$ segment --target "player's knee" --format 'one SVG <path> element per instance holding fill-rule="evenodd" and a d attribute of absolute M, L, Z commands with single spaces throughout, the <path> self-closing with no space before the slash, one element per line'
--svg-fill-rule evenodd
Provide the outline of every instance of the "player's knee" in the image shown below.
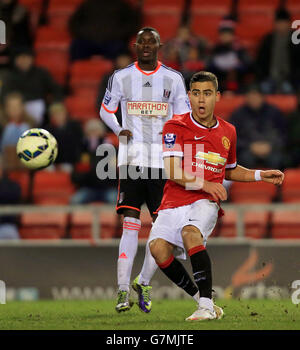
<path fill-rule="evenodd" d="M 192 225 L 188 225 L 184 227 L 183 228 L 181 233 L 185 246 L 196 245 L 204 244 L 203 243 L 203 237 L 199 229 L 196 227 Z"/>
<path fill-rule="evenodd" d="M 160 263 L 166 260 L 170 254 L 169 251 L 167 244 L 166 245 L 167 242 L 162 239 L 158 238 L 149 243 L 149 245 L 150 251 L 152 255 L 157 263 Z"/>

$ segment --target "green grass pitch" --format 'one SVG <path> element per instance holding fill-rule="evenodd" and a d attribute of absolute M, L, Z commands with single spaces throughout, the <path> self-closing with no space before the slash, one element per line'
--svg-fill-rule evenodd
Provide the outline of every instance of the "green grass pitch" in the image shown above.
<path fill-rule="evenodd" d="M 0 305 L 0 330 L 7 330 L 300 330 L 300 308 L 289 300 L 274 301 L 270 300 L 238 300 L 217 300 L 216 304 L 224 308 L 225 315 L 223 319 L 197 322 L 186 322 L 185 318 L 195 311 L 197 305 L 191 300 L 154 300 L 152 312 L 148 314 L 142 313 L 135 304 L 129 312 L 119 313 L 114 310 L 115 300 L 83 301 L 43 301 L 29 302 L 15 301 Z"/>

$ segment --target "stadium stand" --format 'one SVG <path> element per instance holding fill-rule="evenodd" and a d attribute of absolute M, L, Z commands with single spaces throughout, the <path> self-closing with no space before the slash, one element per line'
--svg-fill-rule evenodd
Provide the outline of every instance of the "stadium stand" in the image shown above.
<path fill-rule="evenodd" d="M 83 0 L 18 0 L 30 10 L 31 25 L 35 40 L 34 45 L 37 65 L 45 67 L 50 71 L 55 80 L 66 88 L 65 102 L 71 117 L 84 124 L 87 120 L 98 117 L 98 112 L 95 107 L 98 86 L 101 79 L 113 69 L 113 62 L 99 57 L 70 63 L 69 56 L 71 37 L 68 31 L 68 19 Z M 143 14 L 142 25 L 157 27 L 163 41 L 173 38 L 184 18 L 186 6 L 190 5 L 188 23 L 195 34 L 207 39 L 211 45 L 216 43 L 219 23 L 224 17 L 229 15 L 233 5 L 233 0 L 164 0 L 143 0 Z M 92 239 L 92 217 L 90 213 L 79 212 L 71 215 L 65 214 L 22 214 L 20 232 L 22 239 L 37 238 L 61 239 L 68 232 L 69 237 L 79 239 Z M 33 203 L 40 205 L 67 205 L 75 189 L 70 180 L 70 174 L 55 170 L 54 172 L 40 171 L 36 173 L 31 184 L 30 172 L 24 171 L 14 171 L 9 174 L 10 178 L 19 183 L 22 190 L 22 197 L 24 204 L 32 197 Z M 260 39 L 272 29 L 274 13 L 281 0 L 239 0 L 237 8 L 238 20 L 236 31 L 237 36 L 255 58 L 256 50 Z M 285 180 L 281 189 L 264 183 L 234 183 L 230 189 L 230 199 L 233 204 L 248 203 L 271 203 L 279 200 L 283 203 L 300 203 L 300 169 L 285 169 Z M 272 213 L 268 211 L 256 212 L 246 212 L 245 217 L 245 229 L 246 237 L 257 238 L 266 238 L 270 232 L 270 237 L 278 239 L 287 238 L 300 238 L 300 225 L 299 212 L 277 211 Z M 245 100 L 243 95 L 225 94 L 216 106 L 216 114 L 226 120 Z M 114 212 L 105 212 L 98 217 L 101 224 L 101 238 L 118 238 L 119 223 Z M 213 235 L 228 238 L 237 236 L 236 227 L 237 212 L 227 211 Z M 297 108 L 297 100 L 294 95 L 277 95 L 266 95 L 266 100 L 275 105 L 286 115 Z M 139 238 L 147 238 L 151 227 L 151 219 L 147 212 L 142 212 L 142 228 Z M 286 7 L 291 13 L 293 19 L 299 19 L 300 11 L 300 0 L 286 0 Z M 111 133 L 107 135 L 117 147 L 118 141 L 117 136 Z M 134 6 L 139 6 L 141 2 L 137 0 L 127 0 Z M 45 11 L 46 21 L 39 21 Z M 70 218 L 70 230 L 67 229 Z M 135 41 L 134 37 L 129 45 Z"/>
<path fill-rule="evenodd" d="M 21 238 L 26 239 L 61 239 L 65 235 L 68 219 L 67 214 L 61 213 L 49 213 L 42 215 L 39 213 L 25 213 L 21 215 L 21 221 L 20 234 Z"/>

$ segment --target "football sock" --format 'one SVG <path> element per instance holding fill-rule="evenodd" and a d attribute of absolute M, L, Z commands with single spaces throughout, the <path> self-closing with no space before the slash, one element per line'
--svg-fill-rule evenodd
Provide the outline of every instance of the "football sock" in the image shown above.
<path fill-rule="evenodd" d="M 175 259 L 173 255 L 171 255 L 166 261 L 158 265 L 162 272 L 173 282 L 178 286 L 184 290 L 188 294 L 193 297 L 197 294 L 198 290 L 198 289 L 194 284 L 188 273 L 182 264 L 176 259 Z"/>
<path fill-rule="evenodd" d="M 200 298 L 207 298 L 212 299 L 212 280 L 211 263 L 210 258 L 205 247 L 202 245 L 189 249 L 188 253 L 190 257 L 193 273 L 194 279 L 200 293 Z"/>
<path fill-rule="evenodd" d="M 141 225 L 141 221 L 138 219 L 130 217 L 124 217 L 123 226 L 123 231 L 119 247 L 119 255 L 117 267 L 118 285 L 121 290 L 129 291 L 131 273 L 134 260 L 137 251 L 138 245 L 138 235 Z"/>
<path fill-rule="evenodd" d="M 140 273 L 138 281 L 139 284 L 148 285 L 150 284 L 150 281 L 156 271 L 158 267 L 155 261 L 155 260 L 151 254 L 149 246 L 149 244 L 147 244 L 146 247 L 145 257 L 141 272 Z"/>

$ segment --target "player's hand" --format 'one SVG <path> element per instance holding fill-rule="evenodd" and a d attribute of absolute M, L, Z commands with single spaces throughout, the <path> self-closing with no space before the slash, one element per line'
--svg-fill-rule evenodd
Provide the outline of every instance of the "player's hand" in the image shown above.
<path fill-rule="evenodd" d="M 273 184 L 276 185 L 282 185 L 284 178 L 284 174 L 279 170 L 267 170 L 265 171 L 261 171 L 260 173 L 262 181 L 268 182 Z"/>
<path fill-rule="evenodd" d="M 223 201 L 227 199 L 227 192 L 225 188 L 222 184 L 218 183 L 211 182 L 204 180 L 202 190 L 212 195 L 215 201 L 219 201 L 219 200 Z"/>
<path fill-rule="evenodd" d="M 120 139 L 120 137 L 124 138 L 125 137 L 127 142 L 131 139 L 133 134 L 132 133 L 130 130 L 124 129 L 123 131 L 122 129 L 118 136 Z"/>

